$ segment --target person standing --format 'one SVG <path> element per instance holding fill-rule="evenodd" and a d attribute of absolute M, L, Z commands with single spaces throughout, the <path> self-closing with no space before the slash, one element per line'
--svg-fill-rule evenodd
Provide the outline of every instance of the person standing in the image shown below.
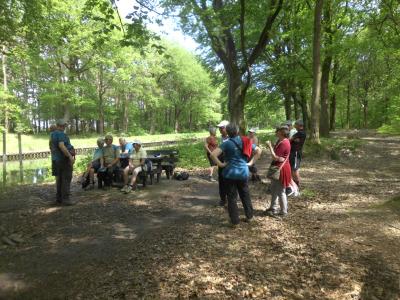
<path fill-rule="evenodd" d="M 293 181 L 297 184 L 298 188 L 300 184 L 300 176 L 299 171 L 302 158 L 302 151 L 304 143 L 306 139 L 306 133 L 304 129 L 304 124 L 302 120 L 297 120 L 295 123 L 295 127 L 297 131 L 290 139 L 291 148 L 290 155 L 289 159 L 292 173 Z"/>
<path fill-rule="evenodd" d="M 267 142 L 267 146 L 271 153 L 273 159 L 271 165 L 279 168 L 280 175 L 278 179 L 271 179 L 271 203 L 269 208 L 265 211 L 267 215 L 272 216 L 277 216 L 286 217 L 288 210 L 288 204 L 287 200 L 286 189 L 289 185 L 291 181 L 291 170 L 289 162 L 290 148 L 289 134 L 289 130 L 287 126 L 279 126 L 276 130 L 276 135 L 278 140 L 273 147 L 270 141 Z M 280 210 L 278 213 L 277 209 L 277 203 L 279 199 Z"/>
<path fill-rule="evenodd" d="M 223 167 L 218 166 L 218 179 L 219 193 L 220 197 L 219 206 L 224 206 L 227 202 L 227 192 L 224 186 L 223 173 Z M 221 144 L 222 144 L 229 140 L 229 137 L 226 130 L 226 126 L 229 125 L 229 121 L 225 120 L 222 120 L 217 126 L 221 135 Z M 222 151 L 219 157 L 218 157 L 221 162 L 224 162 L 224 157 Z"/>
<path fill-rule="evenodd" d="M 210 135 L 206 138 L 204 146 L 208 160 L 210 164 L 209 173 L 209 180 L 213 182 L 216 181 L 213 177 L 214 170 L 216 166 L 215 162 L 211 159 L 210 155 L 214 149 L 218 148 L 218 144 L 216 136 L 216 128 L 212 127 L 209 130 Z"/>
<path fill-rule="evenodd" d="M 252 144 L 253 144 L 256 146 L 258 146 L 258 137 L 256 136 L 257 128 L 250 128 L 248 131 L 248 135 L 247 135 Z M 258 170 L 255 164 L 253 164 L 253 165 L 249 167 L 249 170 L 251 175 L 251 179 L 253 182 L 260 181 L 262 180 L 258 174 Z M 255 153 L 251 154 L 254 155 L 254 154 Z"/>
<path fill-rule="evenodd" d="M 51 133 L 51 155 L 54 162 L 54 168 L 56 180 L 56 204 L 71 205 L 75 204 L 70 200 L 70 186 L 72 178 L 73 166 L 75 162 L 75 158 L 74 149 L 70 142 L 70 140 L 65 131 L 67 123 L 64 119 L 57 120 L 56 126 L 57 126 L 56 130 Z"/>
<path fill-rule="evenodd" d="M 245 213 L 247 222 L 253 218 L 253 209 L 248 186 L 249 167 L 261 156 L 261 149 L 248 141 L 247 146 L 249 149 L 244 149 L 246 144 L 242 138 L 238 135 L 239 129 L 237 125 L 233 123 L 231 123 L 225 127 L 230 140 L 228 140 L 222 144 L 211 153 L 211 157 L 218 166 L 223 169 L 224 188 L 226 189 L 228 205 L 228 210 L 231 222 L 233 225 L 237 225 L 240 221 L 237 203 L 237 194 L 239 194 Z M 247 161 L 252 149 L 256 153 L 248 163 Z M 225 161 L 222 163 L 218 157 L 223 153 Z M 248 156 L 244 155 L 248 152 Z"/>

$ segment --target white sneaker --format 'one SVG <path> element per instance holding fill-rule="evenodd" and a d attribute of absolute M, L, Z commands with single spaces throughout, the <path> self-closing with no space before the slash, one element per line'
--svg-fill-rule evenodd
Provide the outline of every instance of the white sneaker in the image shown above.
<path fill-rule="evenodd" d="M 124 185 L 120 190 L 121 192 L 125 192 L 128 186 L 129 185 Z"/>

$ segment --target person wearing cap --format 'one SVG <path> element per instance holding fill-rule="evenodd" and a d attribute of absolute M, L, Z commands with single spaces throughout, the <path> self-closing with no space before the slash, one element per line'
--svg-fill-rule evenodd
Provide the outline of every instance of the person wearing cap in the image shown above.
<path fill-rule="evenodd" d="M 104 140 L 106 145 L 103 147 L 102 156 L 100 159 L 100 163 L 101 165 L 98 171 L 99 183 L 100 181 L 99 187 L 101 187 L 103 182 L 106 189 L 110 187 L 112 182 L 112 178 L 118 169 L 119 165 L 119 161 L 120 151 L 119 147 L 113 144 L 113 135 L 106 135 Z"/>
<path fill-rule="evenodd" d="M 253 145 L 254 143 L 257 147 L 259 143 L 258 141 L 258 137 L 256 136 L 257 128 L 253 128 L 255 127 L 248 129 L 248 137 L 251 141 Z"/>
<path fill-rule="evenodd" d="M 261 149 L 248 141 L 248 145 L 255 154 L 248 163 L 248 157 L 244 152 L 245 144 L 244 140 L 238 135 L 239 129 L 237 125 L 233 123 L 229 123 L 226 128 L 229 138 L 229 140 L 222 144 L 211 153 L 211 157 L 217 165 L 223 169 L 223 177 L 227 194 L 228 208 L 229 216 L 232 224 L 236 225 L 240 222 L 237 201 L 237 195 L 239 194 L 245 213 L 246 217 L 245 221 L 249 222 L 253 217 L 253 209 L 248 186 L 249 167 L 260 157 Z M 224 153 L 225 162 L 221 162 L 219 159 L 220 153 Z"/>
<path fill-rule="evenodd" d="M 293 122 L 290 120 L 285 121 L 282 125 L 283 126 L 287 126 L 289 130 L 289 140 L 297 131 L 293 126 Z"/>
<path fill-rule="evenodd" d="M 65 131 L 67 123 L 64 119 L 61 119 L 56 122 L 57 129 L 51 133 L 50 141 L 51 139 L 51 155 L 54 162 L 54 168 L 56 180 L 56 204 L 71 205 L 74 203 L 70 199 L 70 186 L 72 178 L 73 166 L 75 162 L 74 149 L 70 142 L 70 140 Z"/>
<path fill-rule="evenodd" d="M 126 194 L 136 189 L 136 180 L 138 175 L 143 169 L 147 155 L 145 148 L 144 150 L 140 141 L 133 142 L 134 150 L 129 157 L 129 164 L 128 169 L 124 169 L 123 177 L 124 181 L 124 187 L 120 190 Z M 132 175 L 129 186 L 128 181 L 129 172 L 132 172 Z"/>
<path fill-rule="evenodd" d="M 209 172 L 209 180 L 213 182 L 217 181 L 213 178 L 213 176 L 214 170 L 216 166 L 215 162 L 211 159 L 210 155 L 214 149 L 218 148 L 218 142 L 216 136 L 216 128 L 212 127 L 209 130 L 210 135 L 206 138 L 204 145 L 205 151 L 206 149 L 206 154 L 210 165 Z"/>
<path fill-rule="evenodd" d="M 279 139 L 273 147 L 270 141 L 268 141 L 267 144 L 272 156 L 272 160 L 271 165 L 278 167 L 280 172 L 279 179 L 271 179 L 271 200 L 270 207 L 264 212 L 270 216 L 277 216 L 286 217 L 288 210 L 288 205 L 286 192 L 286 188 L 289 186 L 292 179 L 291 176 L 291 170 L 289 162 L 290 148 L 290 142 L 288 138 L 289 134 L 288 126 L 281 126 L 276 127 L 276 137 Z M 277 208 L 278 201 L 279 199 L 280 212 Z"/>
<path fill-rule="evenodd" d="M 101 164 L 100 160 L 103 155 L 104 139 L 102 138 L 98 138 L 96 142 L 97 146 L 93 154 L 92 160 L 87 166 L 87 167 L 86 171 L 82 174 L 81 178 L 82 187 L 86 190 L 94 189 L 94 174 L 97 173 L 101 166 Z"/>
<path fill-rule="evenodd" d="M 223 167 L 218 166 L 218 179 L 219 193 L 220 197 L 219 206 L 224 206 L 227 202 L 227 192 L 224 185 L 223 174 Z M 227 125 L 229 125 L 229 121 L 225 120 L 222 120 L 217 126 L 221 135 L 221 145 L 230 139 L 226 130 Z M 221 162 L 224 162 L 224 156 L 222 152 L 218 158 Z"/>
<path fill-rule="evenodd" d="M 290 139 L 291 148 L 289 161 L 291 166 L 293 180 L 299 188 L 300 182 L 300 176 L 299 171 L 302 158 L 302 151 L 304 143 L 306 139 L 306 133 L 304 129 L 304 125 L 303 120 L 299 119 L 295 123 L 296 132 Z"/>

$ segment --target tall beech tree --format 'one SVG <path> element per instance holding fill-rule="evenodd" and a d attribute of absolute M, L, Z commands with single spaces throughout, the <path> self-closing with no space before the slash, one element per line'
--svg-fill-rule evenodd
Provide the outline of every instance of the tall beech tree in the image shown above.
<path fill-rule="evenodd" d="M 274 24 L 277 20 L 283 4 L 283 0 L 257 1 L 233 1 L 216 0 L 211 2 L 203 1 L 196 1 L 166 0 L 160 2 L 171 11 L 179 11 L 182 28 L 196 36 L 197 41 L 206 47 L 210 47 L 224 67 L 227 82 L 228 108 L 231 120 L 239 124 L 242 130 L 246 128 L 244 112 L 246 94 L 251 82 L 251 68 L 264 51 L 266 46 L 270 40 Z"/>

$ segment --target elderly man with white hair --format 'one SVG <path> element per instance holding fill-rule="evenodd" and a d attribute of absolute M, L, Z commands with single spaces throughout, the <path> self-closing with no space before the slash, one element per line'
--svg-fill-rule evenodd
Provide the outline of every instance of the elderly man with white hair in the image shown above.
<path fill-rule="evenodd" d="M 129 165 L 127 169 L 124 169 L 123 177 L 124 181 L 124 187 L 120 191 L 127 194 L 136 189 L 136 180 L 138 175 L 143 169 L 147 155 L 146 151 L 142 147 L 142 143 L 139 141 L 133 141 L 134 150 L 129 157 Z M 128 186 L 128 177 L 130 172 L 132 172 L 132 177 Z"/>

